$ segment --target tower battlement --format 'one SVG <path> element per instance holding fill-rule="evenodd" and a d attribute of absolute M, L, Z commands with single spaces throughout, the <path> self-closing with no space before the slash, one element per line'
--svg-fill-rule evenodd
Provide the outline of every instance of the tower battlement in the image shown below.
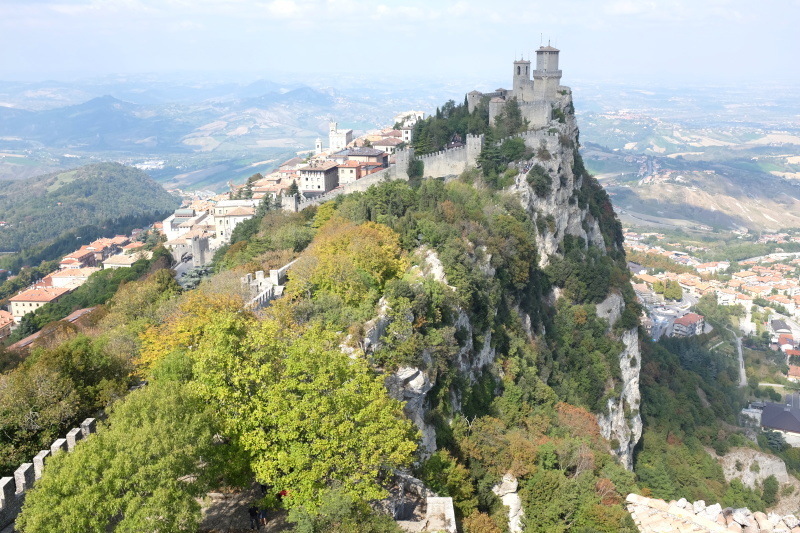
<path fill-rule="evenodd" d="M 535 128 L 543 126 L 551 120 L 551 107 L 556 100 L 561 81 L 562 72 L 559 68 L 559 50 L 549 45 L 538 48 L 536 52 L 535 70 L 531 69 L 531 61 L 523 58 L 514 61 L 512 75 L 512 90 L 499 89 L 490 93 L 482 93 L 478 91 L 472 91 L 467 94 L 467 101 L 468 109 L 471 113 L 484 97 L 489 97 L 489 114 L 491 122 L 501 112 L 507 102 L 512 98 L 516 99 L 524 116 L 529 122 L 531 127 Z"/>

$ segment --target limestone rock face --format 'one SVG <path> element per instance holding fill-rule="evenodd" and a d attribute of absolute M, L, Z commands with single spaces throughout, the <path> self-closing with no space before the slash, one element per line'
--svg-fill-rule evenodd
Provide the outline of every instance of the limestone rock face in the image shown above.
<path fill-rule="evenodd" d="M 598 317 L 607 320 L 610 328 L 617 322 L 625 308 L 623 298 L 618 292 L 614 291 L 609 294 L 604 301 L 596 305 L 596 313 Z"/>
<path fill-rule="evenodd" d="M 615 399 L 609 399 L 607 405 L 607 413 L 598 415 L 597 420 L 603 437 L 608 440 L 616 439 L 620 445 L 614 452 L 628 470 L 632 470 L 633 464 L 633 450 L 642 435 L 642 423 L 639 411 L 641 397 L 639 383 L 641 360 L 638 335 L 636 328 L 623 332 L 622 339 L 625 348 L 619 357 L 622 382 L 622 391 L 620 397 Z"/>
<path fill-rule="evenodd" d="M 746 487 L 753 488 L 771 475 L 775 476 L 778 482 L 782 484 L 791 482 L 791 478 L 788 473 L 784 462 L 779 457 L 748 448 L 732 448 L 726 455 L 718 459 L 721 463 L 726 481 L 738 478 Z M 736 464 L 737 460 L 741 464 L 739 469 Z M 758 469 L 752 466 L 757 463 Z"/>
<path fill-rule="evenodd" d="M 426 458 L 436 451 L 436 436 L 434 427 L 429 425 L 425 421 L 425 405 L 426 395 L 433 386 L 427 375 L 421 369 L 410 367 L 401 367 L 394 373 L 389 375 L 385 380 L 385 385 L 391 397 L 399 401 L 406 402 L 404 406 L 404 413 L 420 430 L 422 434 L 422 440 L 420 444 L 422 455 Z"/>
<path fill-rule="evenodd" d="M 518 493 L 518 481 L 512 474 L 508 473 L 503 476 L 501 483 L 493 487 L 492 490 L 501 500 L 504 506 L 508 507 L 509 511 L 509 530 L 513 533 L 520 533 L 523 531 L 521 522 L 524 515 L 521 499 Z"/>

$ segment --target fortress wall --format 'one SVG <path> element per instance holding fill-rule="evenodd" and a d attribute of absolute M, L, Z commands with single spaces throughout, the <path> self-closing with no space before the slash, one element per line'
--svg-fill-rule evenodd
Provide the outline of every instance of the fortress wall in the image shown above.
<path fill-rule="evenodd" d="M 436 178 L 453 175 L 459 175 L 467 168 L 468 162 L 466 146 L 443 151 L 436 152 L 417 157 L 424 165 L 423 177 L 432 177 Z"/>
<path fill-rule="evenodd" d="M 13 524 L 21 511 L 25 498 L 26 491 L 33 487 L 35 482 L 42 477 L 45 463 L 49 457 L 62 451 L 71 452 L 79 442 L 96 432 L 96 419 L 88 418 L 81 423 L 80 428 L 73 428 L 66 434 L 66 438 L 61 438 L 54 441 L 49 450 L 42 450 L 34 457 L 32 463 L 24 463 L 14 472 L 14 476 L 0 478 L 0 530 Z"/>
<path fill-rule="evenodd" d="M 498 146 L 508 139 L 513 138 L 521 138 L 524 140 L 526 147 L 535 150 L 539 149 L 543 142 L 549 153 L 554 154 L 558 150 L 559 136 L 557 131 L 552 132 L 547 129 L 539 129 L 537 130 L 532 130 L 502 139 L 497 142 Z"/>

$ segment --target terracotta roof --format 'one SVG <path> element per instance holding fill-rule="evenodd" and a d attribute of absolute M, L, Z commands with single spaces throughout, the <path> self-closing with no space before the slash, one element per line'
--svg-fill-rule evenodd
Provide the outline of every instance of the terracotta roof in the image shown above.
<path fill-rule="evenodd" d="M 703 320 L 702 316 L 695 313 L 687 313 L 687 314 L 674 320 L 674 323 L 682 325 L 687 326 L 698 323 Z"/>
<path fill-rule="evenodd" d="M 318 171 L 326 171 L 339 165 L 336 161 L 324 161 L 315 165 L 306 167 L 299 169 L 300 174 L 311 172 Z"/>
<path fill-rule="evenodd" d="M 237 207 L 229 211 L 223 216 L 251 216 L 255 214 L 255 209 L 251 207 Z"/>
<path fill-rule="evenodd" d="M 0 328 L 3 328 L 9 324 L 14 322 L 13 315 L 9 312 L 4 310 L 0 310 Z"/>
<path fill-rule="evenodd" d="M 49 302 L 54 300 L 64 294 L 70 292 L 69 289 L 53 287 L 49 287 L 45 288 L 37 288 L 26 290 L 11 298 L 9 300 L 13 302 Z"/>
<path fill-rule="evenodd" d="M 373 143 L 373 146 L 396 146 L 403 143 L 403 141 L 399 139 L 393 137 L 389 137 Z"/>
<path fill-rule="evenodd" d="M 48 276 L 52 278 L 73 277 L 87 277 L 101 269 L 97 267 L 82 267 L 84 268 L 72 269 L 63 269 L 53 273 Z"/>

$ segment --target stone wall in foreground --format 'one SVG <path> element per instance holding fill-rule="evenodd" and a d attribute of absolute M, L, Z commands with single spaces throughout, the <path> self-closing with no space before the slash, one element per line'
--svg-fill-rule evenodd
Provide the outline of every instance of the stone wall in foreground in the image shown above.
<path fill-rule="evenodd" d="M 711 532 L 715 533 L 728 532 L 751 533 L 800 533 L 800 520 L 793 515 L 780 516 L 774 513 L 751 512 L 745 508 L 722 508 L 720 504 L 706 505 L 704 501 L 689 502 L 684 499 L 668 502 L 658 499 L 649 498 L 635 494 L 629 494 L 626 499 L 628 510 L 641 533 L 696 532 Z"/>
<path fill-rule="evenodd" d="M 14 523 L 22 508 L 27 490 L 34 486 L 35 481 L 41 478 L 45 464 L 49 457 L 57 453 L 72 451 L 78 442 L 96 431 L 96 422 L 94 418 L 87 418 L 81 424 L 80 428 L 73 428 L 67 433 L 65 438 L 56 439 L 49 449 L 40 451 L 33 459 L 33 463 L 24 463 L 14 472 L 14 476 L 0 478 L 0 530 Z"/>

